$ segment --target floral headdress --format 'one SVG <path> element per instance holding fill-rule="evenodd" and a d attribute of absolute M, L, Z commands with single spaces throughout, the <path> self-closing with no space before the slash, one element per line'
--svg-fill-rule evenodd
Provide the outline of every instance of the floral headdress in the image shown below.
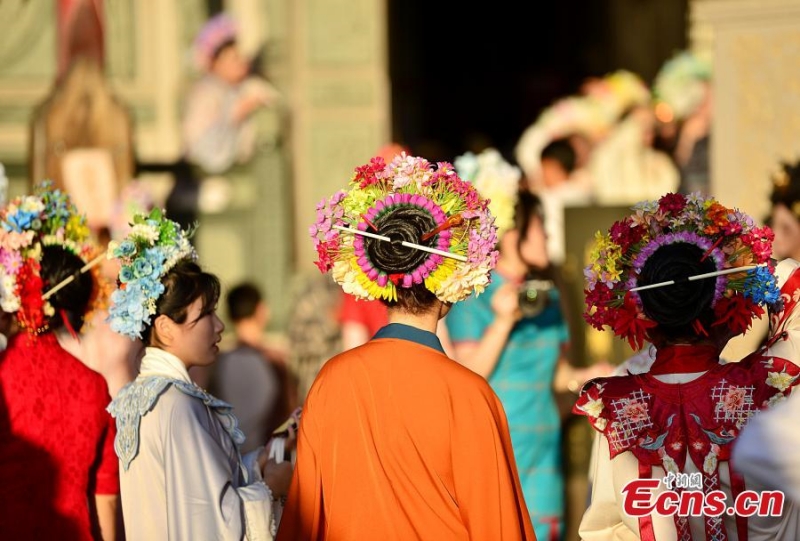
<path fill-rule="evenodd" d="M 616 119 L 631 107 L 647 105 L 650 101 L 650 91 L 642 79 L 634 73 L 626 70 L 619 70 L 605 76 L 595 84 L 589 86 L 588 91 L 589 96 L 599 101 L 606 111 Z"/>
<path fill-rule="evenodd" d="M 455 170 L 461 178 L 470 182 L 474 185 L 480 195 L 488 200 L 488 207 L 495 220 L 498 238 L 514 227 L 515 208 L 521 175 L 521 171 L 504 160 L 500 153 L 495 149 L 489 148 L 477 155 L 470 152 L 458 157 L 454 161 Z"/>
<path fill-rule="evenodd" d="M 0 306 L 4 312 L 15 313 L 19 325 L 33 335 L 45 330 L 47 319 L 54 315 L 54 309 L 43 297 L 45 285 L 40 275 L 40 264 L 43 245 L 59 245 L 86 260 L 92 249 L 89 239 L 89 231 L 84 216 L 80 215 L 67 194 L 53 188 L 49 181 L 37 186 L 35 194 L 15 198 L 0 211 Z"/>
<path fill-rule="evenodd" d="M 656 102 L 656 111 L 660 119 L 666 121 L 685 118 L 695 111 L 705 97 L 707 84 L 711 77 L 711 64 L 700 57 L 688 51 L 684 51 L 675 55 L 663 65 L 656 77 L 653 85 Z"/>
<path fill-rule="evenodd" d="M 481 293 L 489 282 L 490 271 L 496 265 L 498 254 L 496 250 L 497 236 L 493 217 L 475 187 L 459 177 L 451 164 L 441 161 L 435 168 L 425 159 L 402 153 L 388 165 L 379 157 L 356 169 L 347 191 L 342 190 L 317 205 L 317 220 L 309 229 L 319 256 L 317 265 L 322 272 L 332 271 L 333 278 L 346 292 L 363 299 L 397 300 L 397 288 L 409 288 L 416 284 L 422 284 L 444 302 L 458 302 L 474 292 Z M 427 234 L 432 248 L 415 243 L 404 243 L 429 253 L 415 269 L 403 274 L 388 274 L 374 267 L 365 249 L 364 236 L 377 236 L 373 224 L 386 214 L 403 207 L 416 208 L 429 215 L 436 227 Z M 391 237 L 379 237 L 386 241 L 392 241 Z"/>
<path fill-rule="evenodd" d="M 182 259 L 196 259 L 196 251 L 189 241 L 192 232 L 183 232 L 178 224 L 166 218 L 160 209 L 155 208 L 147 215 L 135 215 L 130 233 L 119 243 L 110 243 L 109 257 L 117 258 L 122 263 L 118 276 L 118 287 L 111 295 L 111 306 L 109 310 L 109 321 L 113 331 L 133 338 L 141 338 L 141 333 L 156 313 L 156 302 L 165 289 L 160 279 Z"/>
<path fill-rule="evenodd" d="M 194 53 L 194 60 L 197 67 L 202 70 L 206 70 L 210 69 L 213 57 L 222 45 L 236 39 L 238 30 L 236 23 L 229 15 L 222 13 L 210 18 L 201 29 L 196 38 L 193 45 Z"/>
<path fill-rule="evenodd" d="M 595 246 L 591 254 L 591 263 L 584 271 L 587 282 L 585 320 L 599 330 L 608 325 L 617 336 L 627 339 L 633 348 L 640 350 L 649 330 L 657 325 L 644 312 L 639 294 L 632 289 L 639 287 L 638 279 L 647 260 L 660 247 L 679 242 L 693 244 L 702 250 L 705 258 L 710 258 L 718 271 L 728 273 L 715 276 L 716 286 L 712 304 L 715 317 L 714 325 L 725 325 L 736 334 L 744 333 L 751 326 L 752 318 L 763 315 L 762 305 L 778 301 L 779 293 L 772 270 L 769 265 L 773 235 L 770 227 L 756 227 L 751 217 L 739 211 L 725 207 L 713 198 L 704 198 L 699 192 L 688 196 L 671 193 L 656 201 L 646 201 L 633 206 L 634 214 L 613 224 L 608 233 L 597 232 Z M 757 267 L 739 272 L 732 269 L 757 265 Z"/>

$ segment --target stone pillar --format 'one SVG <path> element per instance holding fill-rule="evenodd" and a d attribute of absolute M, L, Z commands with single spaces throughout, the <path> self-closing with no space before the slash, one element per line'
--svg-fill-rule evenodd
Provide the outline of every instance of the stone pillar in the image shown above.
<path fill-rule="evenodd" d="M 800 34 L 800 0 L 695 0 L 691 6 L 691 40 L 694 48 L 702 52 L 712 52 L 714 66 L 714 113 L 711 159 L 713 192 L 728 206 L 735 206 L 759 219 L 764 219 L 769 211 L 770 176 L 781 159 L 797 159 L 800 155 Z"/>
<path fill-rule="evenodd" d="M 290 27 L 288 46 L 291 112 L 292 169 L 294 181 L 296 266 L 298 270 L 310 270 L 316 255 L 307 233 L 308 227 L 315 220 L 315 203 L 346 185 L 356 165 L 367 162 L 390 137 L 390 109 L 389 105 L 386 8 L 385 0 L 288 0 Z"/>

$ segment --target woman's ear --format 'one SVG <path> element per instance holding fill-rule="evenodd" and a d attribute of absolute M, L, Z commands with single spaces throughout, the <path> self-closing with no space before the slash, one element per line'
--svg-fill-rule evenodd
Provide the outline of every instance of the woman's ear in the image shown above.
<path fill-rule="evenodd" d="M 154 323 L 154 343 L 162 345 L 170 345 L 174 338 L 175 325 L 174 321 L 167 316 L 162 314 L 157 316 Z"/>

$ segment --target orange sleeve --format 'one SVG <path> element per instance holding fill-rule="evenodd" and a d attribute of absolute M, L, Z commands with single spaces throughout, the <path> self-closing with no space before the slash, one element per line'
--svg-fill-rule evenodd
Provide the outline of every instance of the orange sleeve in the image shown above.
<path fill-rule="evenodd" d="M 532 541 L 536 539 L 517 474 L 506 418 L 499 401 L 489 389 L 482 400 L 476 401 L 464 407 L 472 411 L 459 412 L 461 418 L 473 421 L 454 428 L 455 438 L 453 449 L 454 483 L 459 509 L 470 538 L 476 540 L 491 539 L 499 541 Z"/>
<path fill-rule="evenodd" d="M 309 410 L 307 402 L 300 423 L 297 447 L 297 459 L 287 500 L 281 519 L 276 541 L 319 540 L 324 538 L 324 513 L 321 477 L 314 451 L 314 438 L 309 436 L 313 431 L 313 414 Z"/>

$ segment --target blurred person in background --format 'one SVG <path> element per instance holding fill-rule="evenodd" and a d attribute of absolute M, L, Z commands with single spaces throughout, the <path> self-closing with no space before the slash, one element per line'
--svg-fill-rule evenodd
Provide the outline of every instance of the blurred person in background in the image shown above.
<path fill-rule="evenodd" d="M 679 180 L 678 171 L 667 154 L 653 148 L 655 118 L 650 106 L 651 94 L 644 82 L 637 74 L 624 70 L 618 70 L 599 78 L 589 79 L 581 88 L 586 97 L 599 104 L 606 122 L 604 134 L 593 147 L 586 168 L 593 187 L 592 192 L 597 202 L 602 205 L 631 204 L 647 198 L 653 198 L 677 188 Z"/>
<path fill-rule="evenodd" d="M 85 221 L 64 193 L 43 186 L 37 195 L 16 198 L 0 214 L 3 233 L 0 242 L 0 262 L 4 275 L 15 287 L 3 288 L 0 299 L 3 311 L 13 315 L 10 343 L 0 358 L 0 394 L 3 398 L 0 430 L 0 531 L 5 539 L 114 540 L 119 497 L 118 466 L 113 447 L 116 427 L 106 409 L 111 400 L 106 383 L 101 375 L 88 368 L 59 345 L 60 337 L 80 333 L 85 313 L 90 306 L 95 285 L 91 273 L 80 273 L 86 262 L 79 254 L 86 255 L 89 231 Z M 52 290 L 53 294 L 45 300 L 42 295 Z M 71 277 L 71 283 L 61 283 Z"/>
<path fill-rule="evenodd" d="M 242 163 L 251 157 L 254 146 L 254 127 L 249 120 L 258 109 L 275 104 L 279 98 L 277 91 L 263 78 L 251 75 L 250 61 L 243 56 L 237 45 L 237 27 L 235 21 L 226 14 L 220 14 L 209 20 L 201 30 L 194 43 L 195 61 L 203 76 L 194 83 L 188 94 L 182 129 L 188 161 L 199 166 L 208 174 L 222 174 L 236 163 Z"/>
<path fill-rule="evenodd" d="M 487 380 L 500 399 L 507 414 L 515 458 L 525 499 L 538 540 L 559 540 L 564 532 L 564 483 L 561 458 L 561 421 L 554 392 L 577 390 L 586 379 L 607 373 L 610 367 L 598 365 L 590 369 L 573 368 L 567 360 L 568 328 L 557 272 L 548 259 L 541 202 L 537 196 L 528 192 L 517 193 L 518 170 L 505 163 L 495 150 L 478 156 L 464 155 L 455 161 L 463 177 L 472 181 L 482 196 L 487 197 L 499 231 L 499 259 L 492 278 L 483 295 L 454 305 L 445 320 L 453 346 L 455 359 Z"/>
<path fill-rule="evenodd" d="M 772 207 L 769 222 L 776 236 L 773 245 L 773 257 L 779 260 L 786 258 L 790 258 L 800 261 L 800 161 L 792 163 L 782 163 L 777 172 L 772 176 L 773 187 L 770 199 Z"/>
<path fill-rule="evenodd" d="M 574 142 L 574 137 L 555 140 L 542 150 L 541 170 L 543 182 L 542 189 L 536 193 L 542 204 L 545 221 L 545 228 L 548 256 L 553 263 L 562 264 L 566 256 L 565 249 L 565 234 L 564 211 L 565 206 L 586 205 L 591 202 L 593 195 L 590 177 L 584 168 L 578 168 Z"/>
<path fill-rule="evenodd" d="M 706 195 L 710 195 L 710 140 L 713 109 L 711 79 L 712 74 L 710 62 L 689 51 L 683 51 L 676 54 L 663 65 L 653 82 L 654 110 L 658 123 L 658 140 L 657 145 L 671 155 L 680 172 L 679 192 L 686 194 L 698 191 Z"/>
<path fill-rule="evenodd" d="M 233 349 L 220 354 L 217 361 L 213 366 L 209 384 L 212 394 L 232 405 L 246 439 L 240 450 L 245 453 L 265 445 L 270 435 L 290 414 L 296 404 L 296 386 L 288 371 L 284 353 L 266 345 L 264 334 L 270 320 L 270 308 L 258 287 L 251 283 L 241 283 L 231 289 L 225 298 L 229 317 L 234 327 L 236 345 Z"/>
<path fill-rule="evenodd" d="M 202 193 L 199 180 L 207 175 L 222 175 L 238 164 L 246 163 L 254 154 L 256 139 L 256 128 L 252 116 L 260 109 L 275 105 L 280 98 L 276 89 L 262 77 L 253 75 L 250 60 L 244 57 L 237 45 L 237 24 L 231 17 L 223 13 L 212 17 L 198 33 L 193 45 L 195 65 L 201 75 L 191 86 L 186 99 L 181 128 L 184 145 L 184 158 L 172 166 L 175 182 L 166 204 L 168 214 L 185 228 L 195 223 L 198 210 L 204 201 L 214 208 L 229 199 L 227 184 L 205 183 Z"/>
<path fill-rule="evenodd" d="M 339 320 L 340 306 L 345 295 L 335 282 L 326 275 L 315 274 L 310 276 L 297 276 L 290 295 L 292 300 L 287 326 L 287 331 L 289 342 L 289 367 L 298 384 L 297 390 L 298 402 L 302 403 L 318 373 L 326 361 L 342 351 L 342 329 Z"/>

